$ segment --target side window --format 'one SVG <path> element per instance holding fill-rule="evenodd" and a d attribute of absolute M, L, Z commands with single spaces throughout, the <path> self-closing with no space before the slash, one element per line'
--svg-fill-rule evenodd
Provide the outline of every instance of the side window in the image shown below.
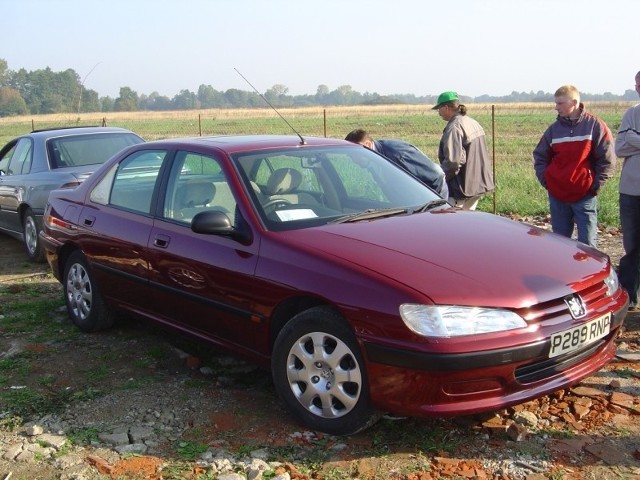
<path fill-rule="evenodd" d="M 220 164 L 214 157 L 188 152 L 177 152 L 170 175 L 164 203 L 164 217 L 185 224 L 189 224 L 194 216 L 201 211 L 215 210 L 225 212 L 233 224 L 235 217 L 236 202 Z"/>
<path fill-rule="evenodd" d="M 256 171 L 255 177 L 253 180 L 258 184 L 266 187 L 269 178 L 274 169 L 270 164 L 265 161 L 260 161 L 258 167 Z"/>
<path fill-rule="evenodd" d="M 32 151 L 33 153 L 32 143 L 31 141 L 27 141 L 23 152 L 17 153 L 25 158 L 22 163 L 21 173 L 26 174 L 30 173 L 32 162 L 33 156 Z M 18 148 L 21 148 L 23 145 L 23 143 L 19 143 Z"/>
<path fill-rule="evenodd" d="M 3 155 L 0 159 L 0 175 L 9 175 L 9 163 L 14 152 L 17 144 L 16 142 L 12 147 L 5 151 Z"/>
<path fill-rule="evenodd" d="M 2 160 L 2 169 L 6 175 L 16 175 L 29 173 L 31 167 L 32 149 L 32 143 L 30 139 L 22 138 L 17 143 L 11 150 L 10 149 Z M 4 163 L 6 159 L 6 164 Z"/>
<path fill-rule="evenodd" d="M 96 186 L 90 196 L 91 201 L 102 204 L 107 204 L 146 214 L 150 214 L 152 198 L 162 164 L 167 152 L 156 150 L 144 150 L 130 155 L 113 168 Z"/>
<path fill-rule="evenodd" d="M 47 149 L 52 169 L 66 167 L 102 164 L 108 159 L 119 151 L 128 146 L 138 143 L 138 139 L 134 134 L 123 132 L 112 132 L 110 133 L 90 133 L 78 135 L 68 135 L 50 139 L 47 143 Z"/>

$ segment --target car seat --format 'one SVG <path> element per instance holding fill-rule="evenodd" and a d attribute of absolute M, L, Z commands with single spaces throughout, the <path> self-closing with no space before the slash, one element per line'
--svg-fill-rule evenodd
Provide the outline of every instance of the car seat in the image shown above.
<path fill-rule="evenodd" d="M 197 182 L 190 182 L 180 186 L 176 194 L 176 201 L 178 216 L 181 219 L 191 220 L 196 214 L 202 211 L 207 210 L 216 193 L 216 189 L 213 183 L 209 181 L 199 181 Z"/>
<path fill-rule="evenodd" d="M 282 200 L 287 203 L 294 204 L 309 204 L 313 205 L 318 203 L 313 196 L 304 192 L 298 192 L 297 190 L 302 182 L 302 174 L 298 170 L 291 168 L 281 168 L 272 172 L 267 182 L 266 189 L 266 198 L 264 203 L 271 203 L 277 200 Z"/>

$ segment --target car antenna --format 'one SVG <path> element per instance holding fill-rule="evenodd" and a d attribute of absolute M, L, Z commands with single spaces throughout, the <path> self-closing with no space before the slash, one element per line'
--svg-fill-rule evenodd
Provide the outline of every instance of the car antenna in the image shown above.
<path fill-rule="evenodd" d="M 258 91 L 249 81 L 238 69 L 234 67 L 234 69 L 251 87 L 277 114 L 301 140 L 301 145 L 305 145 L 306 142 L 300 133 L 289 123 L 271 103 L 267 100 L 265 96 Z"/>

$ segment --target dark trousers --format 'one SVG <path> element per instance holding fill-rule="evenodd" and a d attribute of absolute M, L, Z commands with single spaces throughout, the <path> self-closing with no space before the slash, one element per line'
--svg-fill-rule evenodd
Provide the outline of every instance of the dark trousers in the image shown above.
<path fill-rule="evenodd" d="M 619 194 L 619 204 L 621 225 L 623 234 L 623 245 L 625 254 L 620 261 L 618 276 L 622 287 L 626 289 L 629 294 L 631 304 L 637 304 L 638 300 L 638 290 L 640 286 L 640 196 L 627 195 L 628 194 Z"/>

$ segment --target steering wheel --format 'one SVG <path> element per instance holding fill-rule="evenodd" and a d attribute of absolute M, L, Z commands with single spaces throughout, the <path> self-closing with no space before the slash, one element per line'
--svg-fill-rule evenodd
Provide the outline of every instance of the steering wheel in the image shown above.
<path fill-rule="evenodd" d="M 290 201 L 283 198 L 277 198 L 279 199 L 274 199 L 266 202 L 262 207 L 267 215 L 269 212 L 270 214 L 269 209 L 275 210 L 277 206 L 285 206 L 293 204 Z"/>

